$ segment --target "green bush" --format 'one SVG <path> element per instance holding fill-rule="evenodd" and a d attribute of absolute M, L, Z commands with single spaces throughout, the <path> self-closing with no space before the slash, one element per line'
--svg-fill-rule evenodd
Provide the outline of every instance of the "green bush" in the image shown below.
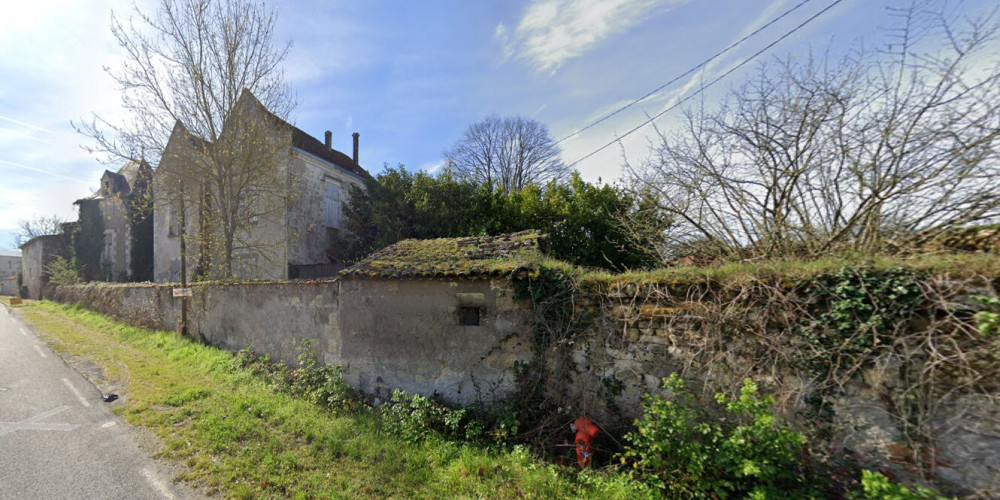
<path fill-rule="evenodd" d="M 971 297 L 988 309 L 979 311 L 973 316 L 978 329 L 983 336 L 994 336 L 1000 334 L 1000 303 L 1000 299 L 991 296 L 981 295 Z"/>
<path fill-rule="evenodd" d="M 674 373 L 663 381 L 663 387 L 671 392 L 671 398 L 647 395 L 644 399 L 644 415 L 635 422 L 636 429 L 625 436 L 627 443 L 621 458 L 625 464 L 631 462 L 634 476 L 672 497 L 707 498 L 806 498 L 818 494 L 815 484 L 809 473 L 800 467 L 805 439 L 799 434 L 780 425 L 771 411 L 774 399 L 769 396 L 759 396 L 756 384 L 748 379 L 744 381 L 738 398 L 732 399 L 717 393 L 715 399 L 725 417 L 713 420 L 704 409 L 699 408 L 679 377 Z"/>
<path fill-rule="evenodd" d="M 325 408 L 335 412 L 354 412 L 366 407 L 363 399 L 342 378 L 343 369 L 338 366 L 328 365 L 319 361 L 312 349 L 311 341 L 304 338 L 299 348 L 299 367 L 291 370 L 282 363 L 273 363 L 268 355 L 259 353 L 248 347 L 235 353 L 230 371 L 245 370 L 254 375 L 267 378 L 274 384 L 276 390 L 305 398 Z"/>
<path fill-rule="evenodd" d="M 289 393 L 306 397 L 315 403 L 334 411 L 349 412 L 356 411 L 362 407 L 361 399 L 356 393 L 342 378 L 343 369 L 339 366 L 333 366 L 319 361 L 308 339 L 303 339 L 299 349 L 298 361 L 299 367 L 285 372 L 284 385 Z"/>
<path fill-rule="evenodd" d="M 915 486 L 912 491 L 905 486 L 891 481 L 885 476 L 879 473 L 866 470 L 862 471 L 862 480 L 863 494 L 859 498 L 866 500 L 946 500 L 946 497 L 941 497 L 931 489 L 919 486 Z"/>
<path fill-rule="evenodd" d="M 56 256 L 45 266 L 45 270 L 49 275 L 49 282 L 61 286 L 78 284 L 82 282 L 78 269 L 77 264 L 75 260 L 68 260 L 60 256 Z"/>
<path fill-rule="evenodd" d="M 485 428 L 483 422 L 472 417 L 467 409 L 452 409 L 423 396 L 409 394 L 400 390 L 394 390 L 391 399 L 378 408 L 380 420 L 385 430 L 408 441 L 419 442 L 436 433 L 450 439 L 460 439 L 470 441 L 478 441 L 484 436 Z"/>

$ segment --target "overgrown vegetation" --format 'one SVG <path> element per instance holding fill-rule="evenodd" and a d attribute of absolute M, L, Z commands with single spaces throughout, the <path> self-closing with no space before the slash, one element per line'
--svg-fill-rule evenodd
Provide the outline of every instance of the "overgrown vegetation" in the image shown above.
<path fill-rule="evenodd" d="M 50 261 L 45 268 L 45 272 L 49 274 L 49 282 L 55 285 L 74 285 L 82 282 L 76 261 L 72 259 L 67 259 L 56 254 Z"/>
<path fill-rule="evenodd" d="M 55 349 L 91 359 L 105 371 L 102 383 L 118 385 L 123 396 L 118 412 L 137 425 L 148 426 L 164 440 L 164 455 L 186 464 L 182 478 L 237 499 L 262 496 L 431 497 L 463 495 L 497 498 L 656 498 L 662 495 L 711 498 L 779 498 L 823 494 L 802 458 L 804 436 L 788 429 L 775 414 L 772 397 L 759 395 L 757 385 L 746 379 L 735 398 L 720 394 L 714 398 L 722 413 L 704 410 L 685 389 L 677 374 L 665 380 L 666 396 L 649 396 L 619 459 L 628 469 L 613 467 L 591 472 L 543 463 L 524 446 L 512 444 L 538 435 L 524 432 L 513 412 L 487 419 L 469 409 L 452 409 L 425 397 L 396 392 L 389 401 L 374 409 L 343 382 L 339 369 L 320 363 L 308 341 L 301 345 L 298 368 L 288 368 L 248 349 L 232 355 L 179 338 L 172 334 L 124 326 L 77 308 L 42 302 L 21 309 Z M 934 498 L 898 496 L 906 489 L 881 477 L 866 475 L 865 498 Z M 564 285 L 534 292 L 536 299 L 554 298 L 569 288 Z M 918 488 L 916 494 L 933 494 Z"/>
<path fill-rule="evenodd" d="M 553 180 L 545 184 L 529 184 L 514 192 L 495 191 L 489 185 L 459 178 L 447 170 L 436 177 L 422 172 L 412 173 L 400 167 L 391 168 L 366 182 L 365 190 L 354 188 L 345 211 L 347 227 L 351 233 L 349 259 L 355 259 L 404 239 L 413 238 L 421 239 L 504 234 L 533 229 L 549 235 L 552 255 L 574 264 L 616 270 L 650 268 L 661 262 L 654 246 L 668 221 L 655 217 L 655 210 L 618 187 L 586 183 L 576 173 L 564 181 Z"/>
<path fill-rule="evenodd" d="M 773 415 L 773 397 L 759 395 L 757 385 L 748 379 L 744 380 L 738 397 L 730 398 L 720 393 L 715 395 L 715 401 L 721 408 L 723 417 L 713 419 L 686 389 L 683 381 L 676 373 L 663 380 L 663 388 L 669 391 L 671 397 L 647 396 L 644 400 L 644 414 L 636 423 L 636 429 L 625 436 L 628 443 L 622 456 L 623 462 L 630 463 L 637 477 L 673 498 L 792 498 L 801 499 L 821 496 L 822 490 L 804 459 L 805 437 L 783 426 Z"/>

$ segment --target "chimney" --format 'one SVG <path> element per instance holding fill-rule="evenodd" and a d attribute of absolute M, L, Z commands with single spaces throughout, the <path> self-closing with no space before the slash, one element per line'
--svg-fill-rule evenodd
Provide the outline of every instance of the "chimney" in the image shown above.
<path fill-rule="evenodd" d="M 355 166 L 359 166 L 358 160 L 359 152 L 359 138 L 360 134 L 356 132 L 352 134 L 353 138 L 353 159 Z"/>
<path fill-rule="evenodd" d="M 325 145 L 328 149 L 332 149 L 332 132 L 328 130 L 325 133 Z"/>

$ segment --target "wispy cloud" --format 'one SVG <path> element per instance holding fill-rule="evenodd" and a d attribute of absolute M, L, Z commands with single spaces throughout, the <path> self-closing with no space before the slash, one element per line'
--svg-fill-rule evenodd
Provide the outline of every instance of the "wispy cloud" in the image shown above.
<path fill-rule="evenodd" d="M 441 159 L 424 163 L 417 170 L 422 171 L 429 173 L 427 174 L 435 175 L 444 170 L 447 165 L 445 160 Z"/>
<path fill-rule="evenodd" d="M 12 123 L 19 125 L 39 131 L 54 135 L 56 133 L 42 127 L 21 121 L 11 118 L 0 115 L 0 120 L 6 121 Z"/>
<path fill-rule="evenodd" d="M 517 56 L 526 59 L 539 71 L 553 73 L 569 60 L 584 54 L 606 39 L 620 34 L 647 19 L 654 10 L 662 9 L 669 10 L 690 0 L 536 0 L 526 9 L 513 33 L 502 23 L 497 26 L 494 35 L 501 44 L 502 61 Z"/>
<path fill-rule="evenodd" d="M 51 171 L 14 162 L 4 160 L 0 160 L 0 164 L 16 167 L 17 168 L 36 172 L 77 182 L 89 182 L 88 180 L 67 176 Z"/>

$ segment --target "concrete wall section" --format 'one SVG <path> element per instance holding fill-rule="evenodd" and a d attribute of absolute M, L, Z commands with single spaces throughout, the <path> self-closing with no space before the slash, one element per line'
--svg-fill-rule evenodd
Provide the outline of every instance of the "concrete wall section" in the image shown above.
<path fill-rule="evenodd" d="M 346 380 L 361 391 L 385 398 L 396 388 L 429 396 L 437 395 L 454 404 L 489 402 L 507 395 L 514 386 L 513 363 L 531 359 L 526 313 L 513 299 L 505 280 L 465 279 L 452 281 L 428 280 L 387 281 L 363 280 L 234 284 L 192 287 L 188 322 L 191 335 L 218 347 L 233 350 L 249 347 L 295 366 L 302 339 L 308 339 L 323 362 L 344 366 Z M 172 286 L 152 285 L 131 286 L 102 284 L 61 287 L 55 300 L 78 303 L 130 323 L 152 328 L 175 329 L 180 315 L 180 299 L 172 296 Z M 478 319 L 479 325 L 461 325 L 466 322 Z"/>
<path fill-rule="evenodd" d="M 339 356 L 340 336 L 338 309 L 338 285 L 335 281 L 314 283 L 275 283 L 220 286 L 196 290 L 191 302 L 191 332 L 212 345 L 231 350 L 238 350 L 248 346 L 275 359 L 296 365 L 298 349 L 307 338 L 322 361 L 332 364 L 343 363 Z M 179 309 L 175 306 L 169 308 L 170 313 L 164 318 L 168 323 L 175 324 Z"/>
<path fill-rule="evenodd" d="M 46 269 L 54 257 L 61 256 L 65 258 L 68 254 L 65 235 L 47 235 L 33 238 L 21 246 L 22 254 L 21 264 L 22 268 L 23 284 L 28 290 L 28 299 L 40 299 L 45 297 L 45 292 L 48 285 L 48 273 Z"/>
<path fill-rule="evenodd" d="M 17 277 L 22 271 L 21 257 L 20 252 L 14 252 L 0 251 L 0 295 L 9 295 L 14 296 L 18 295 Z"/>
<path fill-rule="evenodd" d="M 412 280 L 390 281 L 344 279 L 341 292 L 342 336 L 340 355 L 348 382 L 363 391 L 384 398 L 395 388 L 426 395 L 434 394 L 451 403 L 468 404 L 480 401 L 489 402 L 505 395 L 514 387 L 513 370 L 515 361 L 528 361 L 531 355 L 524 312 L 513 301 L 506 280 L 470 279 L 449 281 L 435 280 Z M 463 317 L 469 322 L 478 311 L 479 325 L 461 325 Z"/>

